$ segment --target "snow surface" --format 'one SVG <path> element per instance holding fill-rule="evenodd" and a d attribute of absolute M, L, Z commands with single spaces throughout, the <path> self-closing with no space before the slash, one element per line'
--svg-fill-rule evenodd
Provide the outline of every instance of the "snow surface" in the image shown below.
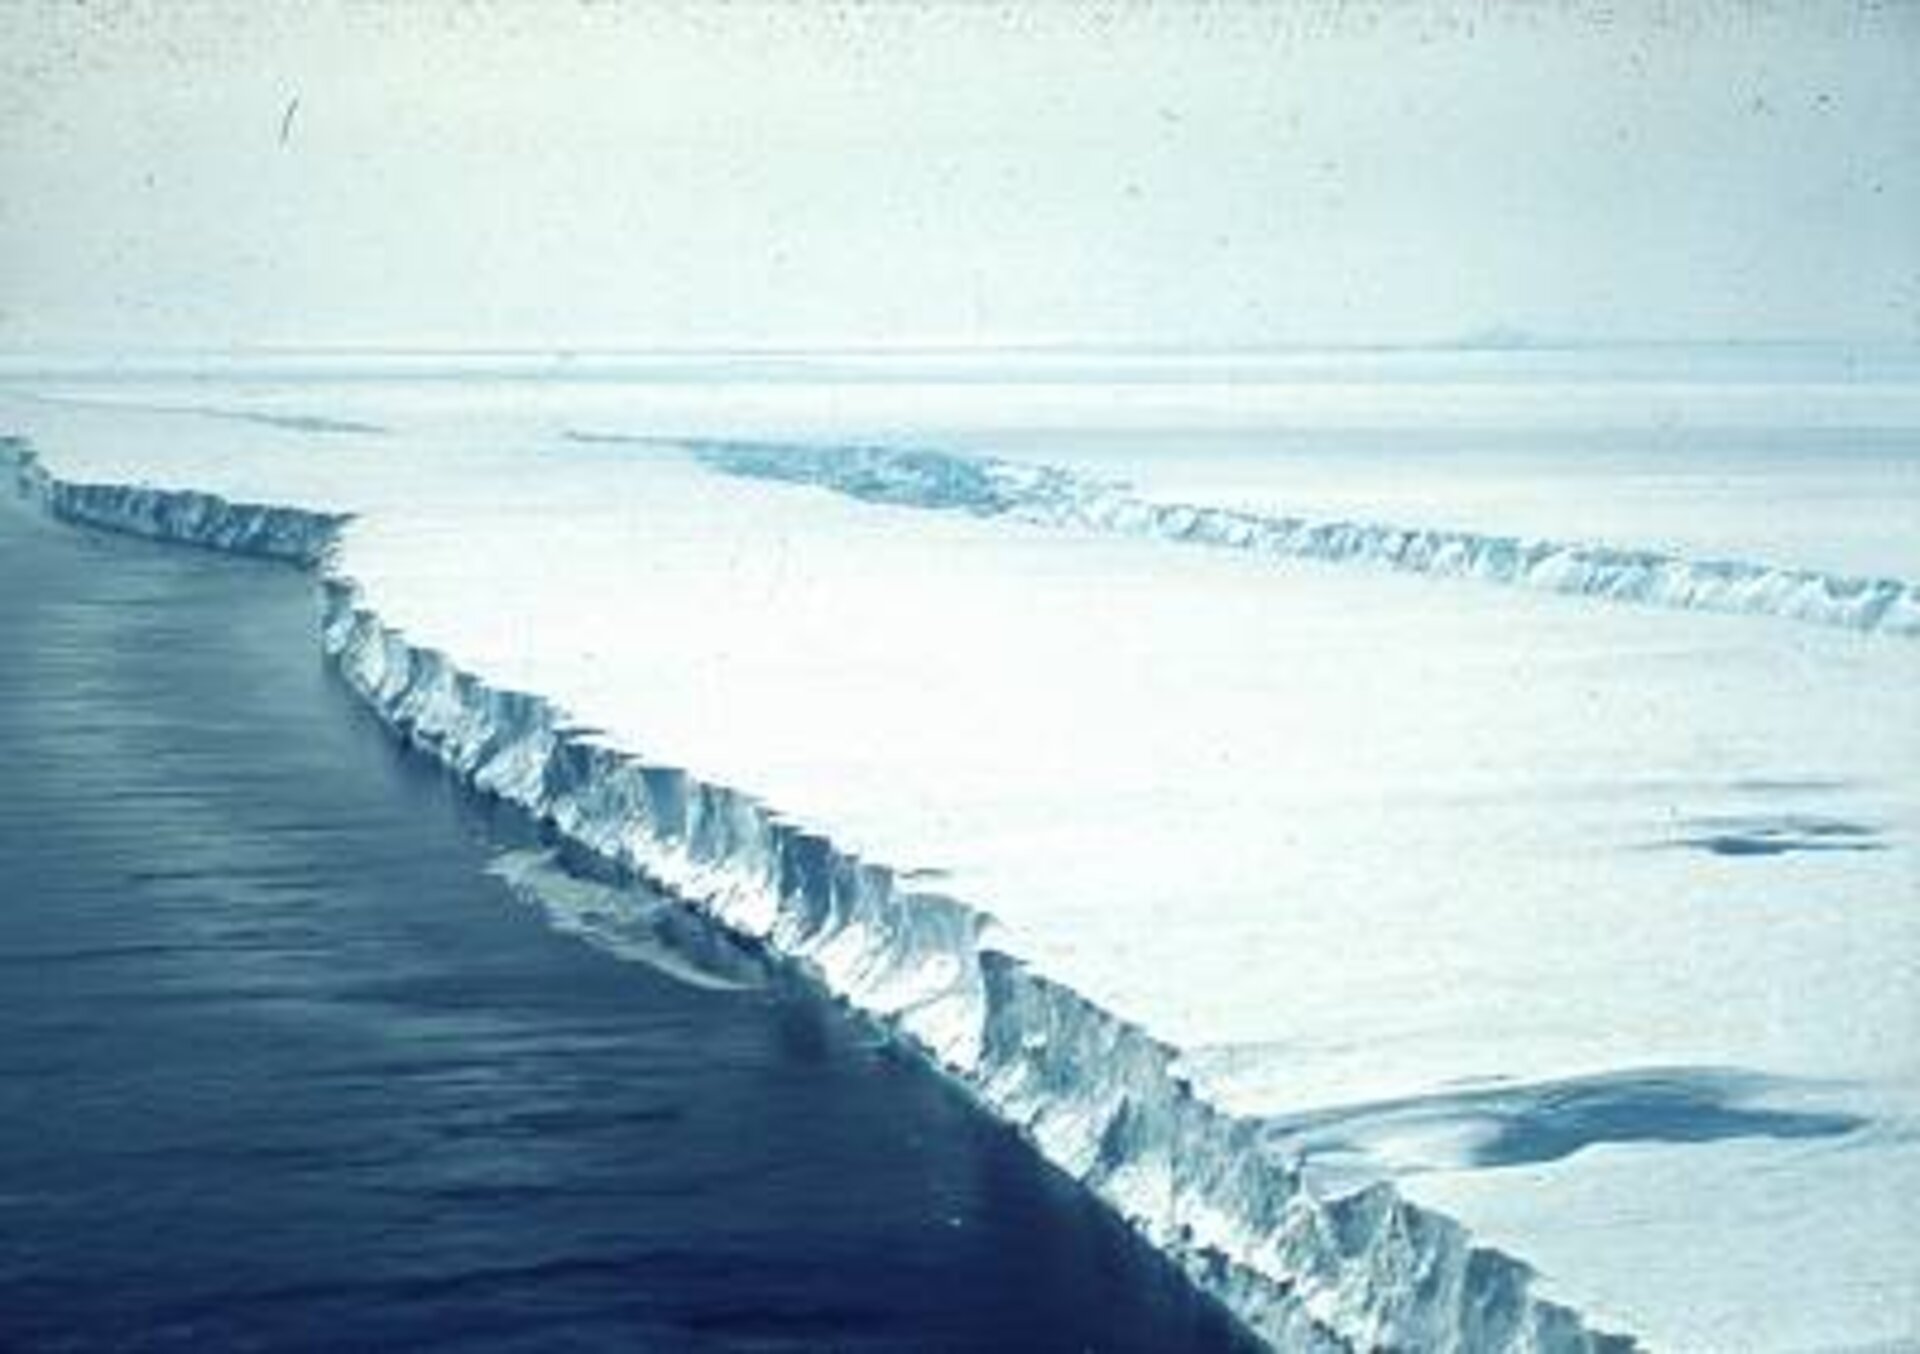
<path fill-rule="evenodd" d="M 334 563 L 381 623 L 501 692 L 538 692 L 602 745 L 745 792 L 839 849 L 994 918 L 981 944 L 1161 1040 L 1202 1100 L 1240 1118 L 1330 1197 L 1381 1177 L 1543 1270 L 1546 1295 L 1662 1348 L 1795 1348 L 1920 1337 L 1920 1251 L 1900 1204 L 1920 1188 L 1920 644 L 1773 618 L 1661 610 L 1116 536 L 1076 525 L 920 509 L 723 473 L 676 446 L 566 436 L 748 433 L 734 405 L 661 423 L 659 393 L 598 383 L 370 381 L 19 385 L 0 413 L 65 481 L 163 485 L 353 517 Z M 1140 492 L 1269 509 L 1308 484 L 1342 512 L 1480 531 L 1557 533 L 1584 520 L 1626 549 L 1725 546 L 1781 566 L 1911 577 L 1917 446 L 1897 382 L 1875 392 L 1863 456 L 1777 438 L 1750 459 L 1724 440 L 1699 464 L 1670 451 L 1674 502 L 1706 505 L 1690 540 L 1613 459 L 1562 469 L 1563 451 L 1502 449 L 1500 494 L 1446 456 L 1311 457 L 1297 441 L 1270 466 L 1237 450 L 1233 495 L 1182 439 L 1010 434 L 1009 391 L 986 386 L 967 445 L 1106 474 L 1120 455 Z M 895 966 L 905 1025 L 953 1064 L 994 1053 L 977 1001 Z M 1066 1088 L 985 1092 L 1084 1176 L 1107 1147 L 1052 1128 L 1035 1103 Z M 340 613 L 341 647 L 377 697 L 385 639 Z M 1346 1319 L 1344 1278 L 1312 1315 L 1320 1334 L 1416 1330 Z M 886 386 L 873 406 L 837 409 L 840 435 L 890 431 Z M 1107 1178 L 1107 1197 L 1151 1213 L 1138 1184 Z M 1699 494 L 1723 460 L 1738 490 Z M 906 958 L 937 966 L 946 951 L 930 941 Z"/>

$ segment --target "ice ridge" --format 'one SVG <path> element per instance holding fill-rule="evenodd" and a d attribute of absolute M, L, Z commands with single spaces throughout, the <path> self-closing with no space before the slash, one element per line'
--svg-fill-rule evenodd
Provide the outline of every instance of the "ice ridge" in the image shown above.
<path fill-rule="evenodd" d="M 745 792 L 603 745 L 542 696 L 498 688 L 383 622 L 342 567 L 335 545 L 345 518 L 141 486 L 77 485 L 54 479 L 18 440 L 11 442 L 17 489 L 53 515 L 109 529 L 299 562 L 320 572 L 323 647 L 345 680 L 399 736 L 441 761 L 470 785 L 529 811 L 562 841 L 654 885 L 773 954 L 899 1036 L 1101 1198 L 1273 1348 L 1291 1350 L 1626 1351 L 1631 1339 L 1594 1330 L 1572 1309 L 1542 1297 L 1526 1263 L 1475 1242 L 1459 1223 L 1409 1202 L 1386 1183 L 1326 1200 L 1304 1185 L 1296 1163 L 1267 1143 L 1261 1120 L 1231 1116 L 1203 1101 L 1174 1070 L 1175 1051 L 988 943 L 989 915 L 849 852 Z"/>
<path fill-rule="evenodd" d="M 816 486 L 871 502 L 969 513 L 1330 562 L 1360 562 L 1428 576 L 1462 578 L 1615 601 L 1714 612 L 1764 615 L 1900 636 L 1920 636 L 1920 586 L 1902 579 L 1847 576 L 1739 560 L 1693 559 L 1653 550 L 1462 530 L 1310 518 L 1150 500 L 1121 485 L 1053 467 L 938 451 L 865 444 L 838 445 L 698 440 L 681 443 L 702 463 L 724 474 Z"/>

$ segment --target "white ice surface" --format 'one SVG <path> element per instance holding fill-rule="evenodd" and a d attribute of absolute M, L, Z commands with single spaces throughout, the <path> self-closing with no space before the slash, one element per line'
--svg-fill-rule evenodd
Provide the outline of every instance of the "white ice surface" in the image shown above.
<path fill-rule="evenodd" d="M 1776 621 L 1660 611 L 858 503 L 820 491 L 719 477 L 665 448 L 566 443 L 564 427 L 648 431 L 658 397 L 605 386 L 368 382 L 355 385 L 89 386 L 66 391 L 118 409 L 10 397 L 0 411 L 64 478 L 189 486 L 233 497 L 357 511 L 341 561 L 386 620 L 499 685 L 546 694 L 616 744 L 750 790 L 872 860 L 945 873 L 943 889 L 999 918 L 998 945 L 1184 1050 L 1200 1091 L 1235 1111 L 1287 1119 L 1323 1109 L 1337 1149 L 1345 1105 L 1424 1103 L 1408 1133 L 1363 1112 L 1333 1165 L 1399 1173 L 1401 1186 L 1545 1269 L 1556 1297 L 1664 1347 L 1785 1348 L 1920 1336 L 1920 1248 L 1900 1201 L 1920 1194 L 1920 643 Z M 1461 1088 L 1637 1074 L 1647 1069 L 1730 1069 L 1755 1075 L 1742 1106 L 1859 1118 L 1849 1134 L 1604 1142 L 1550 1160 L 1472 1167 L 1473 1115 L 1453 1113 Z M 1824 474 L 1785 448 L 1736 464 L 1741 488 L 1712 501 L 1703 535 L 1779 563 L 1893 570 L 1912 558 L 1914 443 L 1894 430 L 1877 453 Z M 1314 461 L 1296 448 L 1244 492 L 1418 509 L 1449 525 L 1525 531 L 1565 508 L 1552 458 L 1499 453 L 1522 491 L 1489 495 L 1443 456 Z M 1686 514 L 1589 465 L 1576 514 L 1600 540 L 1670 538 Z M 1172 438 L 1126 451 L 1137 484 L 1208 496 L 1221 485 Z M 1861 832 L 1808 840 L 1855 848 L 1722 856 L 1696 844 L 1824 823 Z M 186 407 L 377 423 L 378 434 L 215 417 Z M 1673 504 L 1707 482 L 1678 455 Z M 1792 519 L 1767 515 L 1777 493 L 1793 495 Z"/>

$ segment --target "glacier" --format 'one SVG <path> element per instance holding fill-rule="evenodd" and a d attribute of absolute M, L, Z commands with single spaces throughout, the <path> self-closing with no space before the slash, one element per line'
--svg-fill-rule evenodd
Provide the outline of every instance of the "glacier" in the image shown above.
<path fill-rule="evenodd" d="M 1920 1069 L 1899 1033 L 1915 1025 L 1920 654 L 1889 630 L 1573 598 L 1537 588 L 1442 587 L 1423 575 L 1234 549 L 1170 550 L 1157 536 L 1023 512 L 1017 502 L 1116 481 L 1103 460 L 985 428 L 937 438 L 1008 468 L 982 511 L 982 472 L 913 453 L 905 489 L 875 470 L 852 492 L 821 493 L 810 475 L 724 475 L 686 444 L 793 445 L 778 429 L 671 427 L 646 390 L 465 381 L 239 382 L 184 391 L 100 382 L 6 411 L 73 496 L 67 513 L 165 531 L 143 485 L 189 486 L 247 516 L 276 503 L 322 572 L 326 634 L 345 673 L 405 735 L 526 802 L 621 868 L 649 875 L 880 1019 L 1096 1190 L 1279 1347 L 1582 1347 L 1627 1330 L 1656 1347 L 1764 1349 L 1911 1339 L 1917 1271 L 1901 1202 L 1920 1186 Z M 1791 502 L 1794 532 L 1727 530 L 1728 554 L 1819 573 L 1899 576 L 1900 479 L 1822 463 L 1816 482 L 1762 464 L 1754 482 L 1849 489 Z M 1449 467 L 1403 457 L 1389 486 L 1304 514 L 1179 486 L 1196 461 L 1142 456 L 1140 498 L 1271 517 L 1419 522 L 1404 503 L 1447 501 Z M 1707 560 L 1685 535 L 1636 536 L 1638 505 L 1619 498 L 1608 548 Z M 1577 539 L 1551 519 L 1479 508 L 1456 515 L 1479 535 Z M 813 448 L 930 446 L 869 425 L 830 430 Z M 1855 484 L 1884 504 L 1892 551 L 1857 532 Z M 203 420 L 137 408 L 191 400 L 223 413 Z"/>

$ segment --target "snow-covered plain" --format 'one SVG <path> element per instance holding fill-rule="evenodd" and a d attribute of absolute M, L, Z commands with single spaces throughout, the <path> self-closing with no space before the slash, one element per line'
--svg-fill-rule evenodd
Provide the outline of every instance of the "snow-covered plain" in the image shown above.
<path fill-rule="evenodd" d="M 430 723 L 449 686 L 403 694 L 384 626 L 499 691 L 544 696 L 596 747 L 749 794 L 817 841 L 892 871 L 891 939 L 847 928 L 801 954 L 836 988 L 895 1019 L 984 1095 L 1280 1341 L 1550 1345 L 1572 1328 L 1537 1312 L 1512 1328 L 1413 1318 L 1376 1290 L 1423 1283 L 1379 1238 L 1332 1248 L 1372 1277 L 1332 1276 L 1281 1199 L 1289 1240 L 1263 1252 L 1246 1216 L 1209 1220 L 1181 1141 L 1132 1122 L 1148 1092 L 1131 1082 L 1092 1100 L 1056 1078 L 1126 1054 L 1105 1046 L 1049 1063 L 1042 1045 L 1090 1037 L 1026 1017 L 1014 1051 L 995 1048 L 994 982 L 962 971 L 972 950 L 1008 956 L 1158 1040 L 1200 1101 L 1233 1115 L 1235 1150 L 1303 1168 L 1327 1199 L 1381 1179 L 1542 1271 L 1535 1288 L 1594 1326 L 1685 1349 L 1806 1348 L 1920 1338 L 1920 1252 L 1904 1205 L 1920 1187 L 1920 641 L 1773 616 L 1700 613 L 1117 534 L 1079 522 L 871 501 L 811 484 L 725 473 L 668 437 L 775 437 L 944 446 L 1128 480 L 1145 499 L 1553 538 L 1902 581 L 1920 576 L 1920 403 L 1908 365 L 1791 381 L 1769 363 L 1689 383 L 1579 375 L 1576 399 L 1540 397 L 1541 372 L 1477 356 L 1469 372 L 1121 383 L 868 382 L 485 378 L 329 372 L 207 380 L 12 378 L 0 414 L 62 481 L 202 490 L 232 499 L 351 514 L 332 567 L 356 586 L 330 623 L 351 678 Z M 711 867 L 640 858 L 745 929 L 775 929 Z M 1275 1316 L 1244 1271 L 1285 1275 L 1305 1315 Z M 866 885 L 827 890 L 832 908 L 858 913 Z M 1241 1267 L 1209 1272 L 1208 1245 Z"/>

